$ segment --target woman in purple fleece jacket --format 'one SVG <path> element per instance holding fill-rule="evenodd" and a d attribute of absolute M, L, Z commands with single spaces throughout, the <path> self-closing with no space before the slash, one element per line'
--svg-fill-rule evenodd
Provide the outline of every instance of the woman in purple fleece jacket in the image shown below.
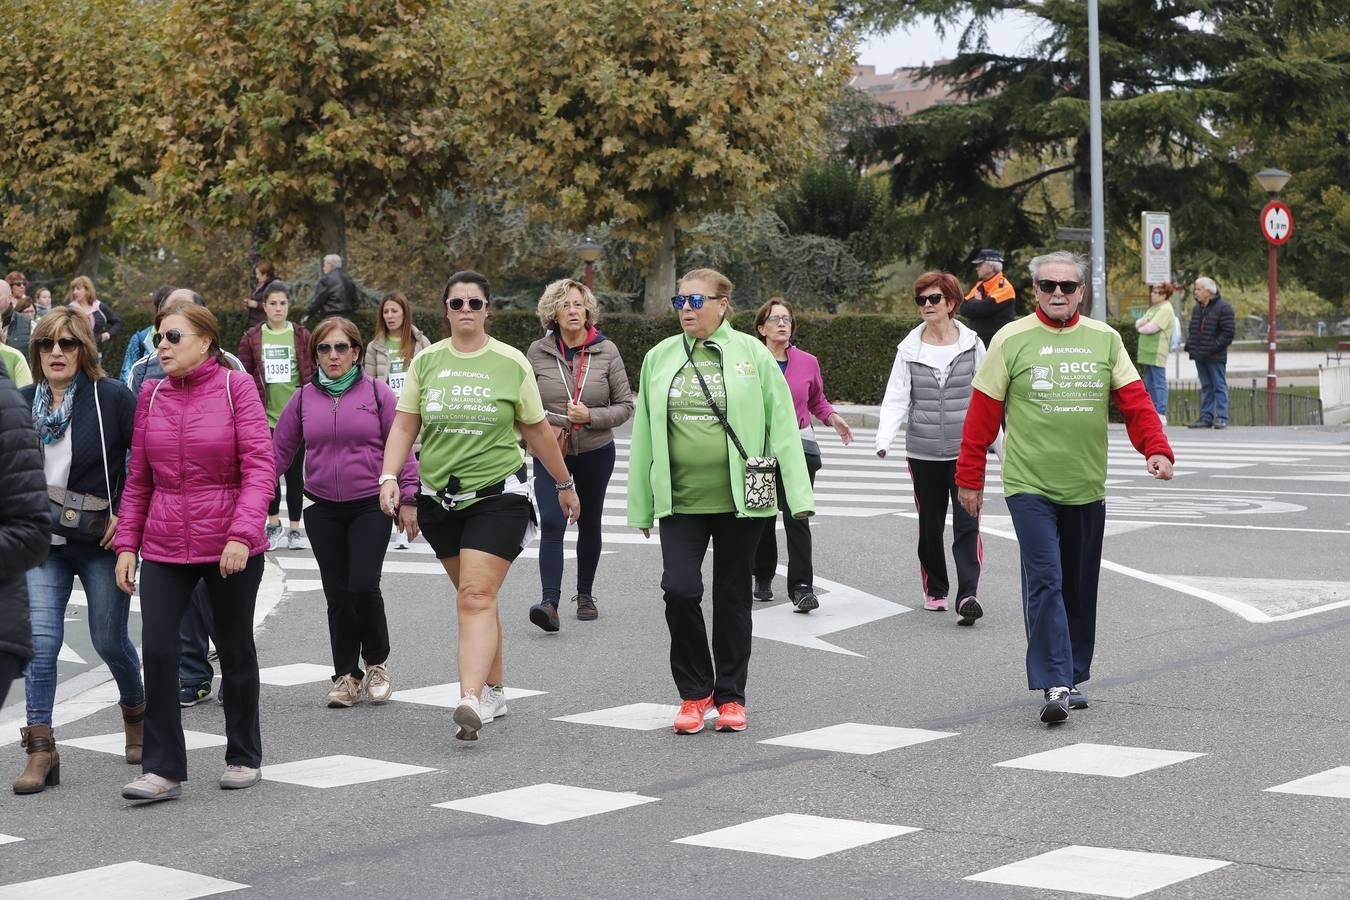
<path fill-rule="evenodd" d="M 289 467 L 303 440 L 305 451 L 305 493 L 313 502 L 303 513 L 327 599 L 330 640 L 335 672 L 326 700 L 329 707 L 350 708 L 364 697 L 374 704 L 388 701 L 393 686 L 385 664 L 391 649 L 379 580 L 393 522 L 379 506 L 380 477 L 385 444 L 395 417 L 397 399 L 387 384 L 363 374 L 361 364 L 364 345 L 357 327 L 345 318 L 329 317 L 314 329 L 311 350 L 318 369 L 313 379 L 294 394 L 280 415 L 274 435 L 276 460 L 280 471 Z M 400 523 L 412 540 L 417 534 L 415 498 L 418 486 L 417 467 L 411 451 L 398 478 L 402 500 Z"/>
<path fill-rule="evenodd" d="M 782 297 L 772 297 L 760 307 L 755 318 L 755 330 L 777 361 L 789 385 L 811 482 L 822 464 L 820 447 L 810 420 L 811 415 L 834 428 L 846 446 L 853 438 L 851 429 L 826 399 L 820 366 L 816 357 L 792 345 L 796 330 L 793 308 Z M 808 519 L 795 518 L 788 508 L 780 480 L 778 487 L 788 551 L 788 594 L 796 612 L 808 613 L 820 605 L 814 592 L 811 541 Z M 775 518 L 768 518 L 753 562 L 755 600 L 768 601 L 773 599 L 771 585 L 778 559 Z"/>

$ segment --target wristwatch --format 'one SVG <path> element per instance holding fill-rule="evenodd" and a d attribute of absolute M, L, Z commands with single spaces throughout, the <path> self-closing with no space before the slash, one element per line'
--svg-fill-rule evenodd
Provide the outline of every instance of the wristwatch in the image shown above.
<path fill-rule="evenodd" d="M 385 483 L 389 481 L 398 481 L 398 476 L 393 474 L 389 474 L 381 474 L 378 480 L 378 485 L 382 486 Z"/>
<path fill-rule="evenodd" d="M 556 483 L 556 488 L 559 493 L 568 490 L 574 490 L 575 486 L 575 482 L 573 478 L 566 481 Z"/>

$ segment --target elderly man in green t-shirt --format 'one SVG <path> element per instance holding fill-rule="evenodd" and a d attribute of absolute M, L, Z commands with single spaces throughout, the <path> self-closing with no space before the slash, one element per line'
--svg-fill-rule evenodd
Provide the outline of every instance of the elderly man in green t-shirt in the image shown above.
<path fill-rule="evenodd" d="M 958 501 L 969 514 L 978 517 L 982 504 L 987 452 L 1005 421 L 1003 490 L 1020 546 L 1022 595 L 1028 646 L 1026 661 L 1029 689 L 1044 691 L 1040 720 L 1048 724 L 1065 721 L 1071 708 L 1086 708 L 1087 700 L 1077 688 L 1089 679 L 1095 636 L 1096 604 L 1104 528 L 1108 413 L 1112 400 L 1122 412 L 1133 445 L 1147 457 L 1147 471 L 1158 479 L 1171 479 L 1173 454 L 1151 402 L 1117 332 L 1107 324 L 1079 315 L 1087 264 L 1080 256 L 1060 251 L 1033 258 L 1029 267 L 1038 304 L 1034 313 L 1003 327 L 995 336 L 974 381 L 957 466 Z"/>

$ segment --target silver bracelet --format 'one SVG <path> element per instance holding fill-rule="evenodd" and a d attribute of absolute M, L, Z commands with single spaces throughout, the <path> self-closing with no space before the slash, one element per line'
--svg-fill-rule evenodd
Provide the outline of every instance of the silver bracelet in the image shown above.
<path fill-rule="evenodd" d="M 574 479 L 569 479 L 565 481 L 556 483 L 556 490 L 560 493 L 567 490 L 574 490 L 575 486 Z"/>

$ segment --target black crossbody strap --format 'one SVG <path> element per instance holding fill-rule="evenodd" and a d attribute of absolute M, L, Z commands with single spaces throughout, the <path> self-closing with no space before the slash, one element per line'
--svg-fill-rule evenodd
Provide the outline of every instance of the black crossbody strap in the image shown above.
<path fill-rule="evenodd" d="M 703 391 L 707 403 L 723 428 L 731 439 L 743 460 L 748 460 L 748 456 L 736 434 L 730 425 L 723 412 L 716 404 L 705 381 L 699 372 L 693 358 L 692 351 L 692 343 L 685 344 L 690 365 Z"/>

